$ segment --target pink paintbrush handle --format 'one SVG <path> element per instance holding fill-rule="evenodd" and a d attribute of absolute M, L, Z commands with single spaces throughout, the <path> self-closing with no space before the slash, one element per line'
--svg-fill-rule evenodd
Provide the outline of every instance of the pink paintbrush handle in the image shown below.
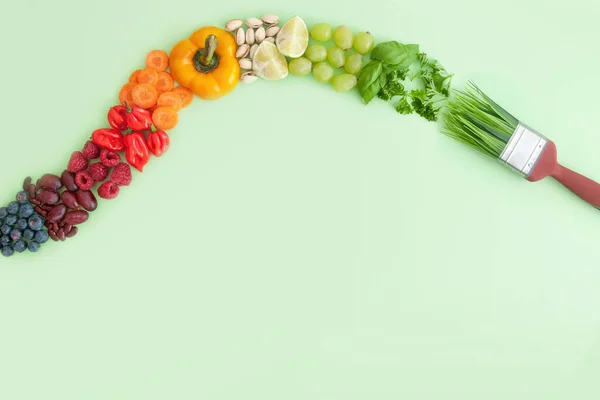
<path fill-rule="evenodd" d="M 559 182 L 568 189 L 583 200 L 600 209 L 600 184 L 559 164 L 558 163 L 550 176 Z"/>

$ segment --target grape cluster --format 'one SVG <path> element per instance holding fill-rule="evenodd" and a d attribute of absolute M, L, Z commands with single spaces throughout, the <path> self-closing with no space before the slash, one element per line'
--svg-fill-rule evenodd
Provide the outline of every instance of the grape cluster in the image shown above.
<path fill-rule="evenodd" d="M 357 76 L 360 72 L 364 63 L 363 56 L 369 53 L 374 45 L 374 37 L 368 32 L 360 32 L 355 35 L 349 27 L 344 24 L 333 29 L 328 23 L 318 23 L 311 28 L 310 37 L 315 43 L 309 45 L 302 57 L 291 60 L 289 64 L 289 70 L 291 74 L 298 76 L 308 75 L 312 72 L 315 79 L 322 83 L 330 83 L 335 91 L 344 92 L 354 88 L 358 81 Z"/>
<path fill-rule="evenodd" d="M 42 244 L 48 241 L 49 237 L 48 233 L 44 228 L 45 221 L 43 217 L 36 212 L 33 205 L 29 201 L 29 196 L 27 192 L 21 191 L 16 196 L 16 200 L 11 202 L 5 207 L 0 208 L 0 249 L 2 255 L 6 257 L 12 256 L 15 252 L 21 253 L 27 250 L 33 252 L 37 252 Z"/>

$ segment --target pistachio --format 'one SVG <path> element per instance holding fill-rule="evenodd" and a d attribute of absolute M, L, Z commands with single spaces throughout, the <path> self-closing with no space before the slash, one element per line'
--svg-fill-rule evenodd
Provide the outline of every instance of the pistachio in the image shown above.
<path fill-rule="evenodd" d="M 266 33 L 265 28 L 261 26 L 256 31 L 254 35 L 257 43 L 261 43 L 266 37 Z"/>
<path fill-rule="evenodd" d="M 241 27 L 237 29 L 236 36 L 236 42 L 239 47 L 245 43 L 245 33 L 243 28 Z"/>
<path fill-rule="evenodd" d="M 268 37 L 263 41 L 267 41 L 273 43 L 275 42 L 275 41 L 274 37 Z"/>
<path fill-rule="evenodd" d="M 240 68 L 244 70 L 251 70 L 252 68 L 252 61 L 248 58 L 243 58 L 239 60 L 239 62 Z"/>
<path fill-rule="evenodd" d="M 250 28 L 249 28 L 246 33 L 246 43 L 250 45 L 251 45 L 255 43 L 255 34 L 254 29 Z"/>
<path fill-rule="evenodd" d="M 279 17 L 276 15 L 271 14 L 267 14 L 262 17 L 262 21 L 265 22 L 263 23 L 269 26 L 273 25 L 277 25 L 279 22 Z"/>
<path fill-rule="evenodd" d="M 246 24 L 249 28 L 253 28 L 254 29 L 259 27 L 263 25 L 263 21 L 255 17 L 251 17 L 246 20 Z"/>
<path fill-rule="evenodd" d="M 257 45 L 256 43 L 250 47 L 250 50 L 249 55 L 250 59 L 253 59 L 255 54 L 258 47 L 258 43 Z"/>
<path fill-rule="evenodd" d="M 272 37 L 276 36 L 280 29 L 280 27 L 278 26 L 270 26 L 266 31 L 266 36 L 268 37 Z"/>
<path fill-rule="evenodd" d="M 250 48 L 251 47 L 247 44 L 241 44 L 243 45 L 239 46 L 236 52 L 236 58 L 238 58 L 238 59 L 246 57 L 248 55 Z"/>
<path fill-rule="evenodd" d="M 243 24 L 243 21 L 240 19 L 233 19 L 226 23 L 226 30 L 230 32 L 233 32 L 240 28 Z"/>
<path fill-rule="evenodd" d="M 241 79 L 240 79 L 243 84 L 248 84 L 252 83 L 258 79 L 258 77 L 252 72 L 250 71 L 243 74 L 242 73 Z"/>

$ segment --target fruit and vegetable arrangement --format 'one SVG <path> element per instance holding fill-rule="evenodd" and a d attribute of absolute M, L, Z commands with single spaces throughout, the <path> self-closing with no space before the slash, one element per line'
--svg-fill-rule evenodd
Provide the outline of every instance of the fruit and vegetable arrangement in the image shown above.
<path fill-rule="evenodd" d="M 134 173 L 141 173 L 150 161 L 165 154 L 170 149 L 170 135 L 178 124 L 180 113 L 192 104 L 194 99 L 216 100 L 232 92 L 240 84 L 249 85 L 259 80 L 272 81 L 284 80 L 289 74 L 300 77 L 312 75 L 316 83 L 329 86 L 336 92 L 354 92 L 364 105 L 376 100 L 389 103 L 398 114 L 415 114 L 428 121 L 438 121 L 443 108 L 449 109 L 445 134 L 487 154 L 502 158 L 514 132 L 534 134 L 474 86 L 464 92 L 451 90 L 452 76 L 439 61 L 422 51 L 417 44 L 389 41 L 377 43 L 370 31 L 355 32 L 345 25 L 331 25 L 322 21 L 309 27 L 298 15 L 284 22 L 276 15 L 268 14 L 263 16 L 231 19 L 221 27 L 211 26 L 201 27 L 173 46 L 169 53 L 159 49 L 149 51 L 116 94 L 115 104 L 106 111 L 106 125 L 96 128 L 65 162 L 64 170 L 44 174 L 34 182 L 31 177 L 25 178 L 22 189 L 6 207 L 0 208 L 0 247 L 2 255 L 9 257 L 17 253 L 36 252 L 50 240 L 60 242 L 75 237 L 103 200 L 113 200 L 132 183 Z M 541 138 L 538 149 L 532 149 L 538 157 L 543 150 Z M 451 101 L 451 92 L 457 92 L 458 100 Z M 563 169 L 560 177 L 568 177 Z M 505 162 L 512 163 L 507 155 Z"/>

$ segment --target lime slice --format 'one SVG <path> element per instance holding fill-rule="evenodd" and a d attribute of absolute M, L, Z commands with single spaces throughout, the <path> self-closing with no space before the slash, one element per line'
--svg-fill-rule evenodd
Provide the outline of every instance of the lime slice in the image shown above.
<path fill-rule="evenodd" d="M 268 41 L 263 41 L 257 48 L 253 58 L 253 69 L 257 76 L 266 80 L 279 80 L 285 78 L 288 74 L 288 64 L 283 54 L 278 49 L 275 44 Z"/>
<path fill-rule="evenodd" d="M 308 29 L 304 21 L 300 17 L 296 16 L 286 22 L 279 31 L 276 38 L 276 46 L 283 55 L 293 58 L 299 57 L 303 55 L 308 45 L 309 37 Z"/>

